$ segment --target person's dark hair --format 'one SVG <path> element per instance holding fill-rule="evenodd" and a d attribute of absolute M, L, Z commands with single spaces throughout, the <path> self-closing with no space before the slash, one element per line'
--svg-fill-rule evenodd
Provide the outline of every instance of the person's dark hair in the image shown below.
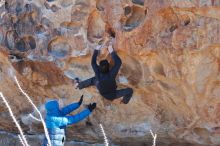
<path fill-rule="evenodd" d="M 99 68 L 101 73 L 108 73 L 109 71 L 109 62 L 106 60 L 101 60 L 99 64 Z"/>

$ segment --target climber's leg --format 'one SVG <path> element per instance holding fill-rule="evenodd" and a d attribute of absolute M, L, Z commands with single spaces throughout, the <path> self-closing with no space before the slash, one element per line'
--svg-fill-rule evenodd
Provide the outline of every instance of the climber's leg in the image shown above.
<path fill-rule="evenodd" d="M 122 103 L 127 104 L 130 100 L 132 96 L 133 92 L 133 89 L 129 88 L 124 89 L 116 90 L 116 92 L 114 93 L 106 94 L 102 96 L 109 100 L 112 100 L 117 99 L 121 97 L 123 97 L 122 101 L 120 102 L 124 102 Z"/>
<path fill-rule="evenodd" d="M 79 82 L 79 83 L 77 87 L 80 89 L 82 89 L 96 84 L 95 83 L 96 78 L 95 77 L 91 77 L 93 78 L 90 78 L 86 80 Z"/>
<path fill-rule="evenodd" d="M 116 93 L 116 98 L 123 97 L 122 102 L 125 104 L 127 104 L 130 100 L 133 94 L 133 89 L 131 88 L 127 88 L 125 89 L 117 90 Z"/>

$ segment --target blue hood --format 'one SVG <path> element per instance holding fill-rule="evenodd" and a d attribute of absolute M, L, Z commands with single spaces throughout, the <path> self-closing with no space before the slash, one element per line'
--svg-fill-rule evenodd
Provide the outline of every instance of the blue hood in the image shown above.
<path fill-rule="evenodd" d="M 54 116 L 58 116 L 60 112 L 59 109 L 59 105 L 57 101 L 58 100 L 51 100 L 53 101 L 49 101 L 45 104 L 46 112 L 47 110 L 47 115 Z"/>

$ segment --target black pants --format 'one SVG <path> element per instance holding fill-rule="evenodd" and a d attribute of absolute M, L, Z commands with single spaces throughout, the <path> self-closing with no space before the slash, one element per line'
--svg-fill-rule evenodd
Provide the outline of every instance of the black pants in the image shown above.
<path fill-rule="evenodd" d="M 131 98 L 133 94 L 133 89 L 131 88 L 127 88 L 123 89 L 117 90 L 111 93 L 107 94 L 103 94 L 102 96 L 109 100 L 113 100 L 118 98 L 123 97 L 123 98 L 122 102 L 126 104 L 128 103 Z M 96 79 L 97 78 L 94 77 L 90 78 L 79 83 L 79 89 L 82 89 L 90 86 L 95 85 L 96 81 Z"/>

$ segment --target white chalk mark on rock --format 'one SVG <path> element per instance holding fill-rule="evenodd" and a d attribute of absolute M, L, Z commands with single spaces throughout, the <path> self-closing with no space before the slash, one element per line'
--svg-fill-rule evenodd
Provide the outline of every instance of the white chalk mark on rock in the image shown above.
<path fill-rule="evenodd" d="M 28 144 L 22 129 L 20 125 L 16 119 L 9 104 L 4 96 L 2 92 L 0 92 L 0 95 L 8 110 L 10 115 L 15 123 L 15 124 L 18 129 L 21 136 L 20 139 L 21 137 L 21 141 L 24 146 L 29 146 L 29 144 Z"/>

